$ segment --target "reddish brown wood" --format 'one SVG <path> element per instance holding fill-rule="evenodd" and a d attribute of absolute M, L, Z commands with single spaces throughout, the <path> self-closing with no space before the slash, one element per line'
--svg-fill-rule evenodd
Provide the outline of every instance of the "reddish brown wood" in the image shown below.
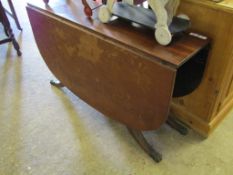
<path fill-rule="evenodd" d="M 157 44 L 151 36 L 150 31 L 146 33 L 142 33 L 145 29 L 132 30 L 133 27 L 121 22 L 114 22 L 110 25 L 106 25 L 99 23 L 97 19 L 93 20 L 88 19 L 80 11 L 81 7 L 71 3 L 67 4 L 63 4 L 60 0 L 61 4 L 47 9 L 38 5 L 28 5 L 27 10 L 35 38 L 40 51 L 47 65 L 57 78 L 74 93 L 89 104 L 107 116 L 119 121 L 131 128 L 142 130 L 152 130 L 161 126 L 167 119 L 176 73 L 176 69 L 207 44 L 207 42 L 187 35 L 179 39 L 168 47 L 163 47 Z M 74 11 L 68 9 L 67 5 L 71 5 Z"/>
<path fill-rule="evenodd" d="M 69 1 L 69 4 L 65 1 L 61 0 L 51 1 L 49 6 L 45 6 L 43 2 L 36 0 L 31 0 L 29 6 L 45 11 L 54 15 L 59 19 L 73 21 L 75 25 L 86 30 L 94 33 L 99 35 L 99 37 L 103 37 L 107 38 L 113 42 L 124 46 L 134 50 L 136 52 L 145 54 L 149 58 L 155 61 L 167 62 L 165 64 L 170 64 L 175 67 L 179 67 L 185 62 L 193 55 L 199 51 L 205 45 L 209 42 L 208 40 L 204 41 L 190 36 L 182 37 L 178 37 L 172 44 L 167 47 L 161 46 L 155 42 L 154 37 L 154 31 L 143 28 L 134 28 L 128 23 L 124 23 L 121 21 L 115 21 L 110 24 L 104 24 L 100 23 L 97 16 L 98 12 L 98 8 L 93 10 L 93 14 L 92 19 L 86 17 L 83 11 L 83 7 L 81 4 L 81 0 Z"/>
<path fill-rule="evenodd" d="M 74 1 L 67 2 L 56 0 L 56 6 L 52 5 L 46 7 L 37 2 L 27 6 L 27 9 L 33 32 L 40 51 L 46 63 L 55 76 L 61 81 L 61 83 L 52 81 L 51 84 L 57 87 L 61 87 L 65 86 L 86 102 L 107 116 L 119 121 L 127 126 L 128 130 L 143 149 L 147 153 L 158 163 L 161 159 L 161 154 L 152 148 L 142 134 L 141 130 L 150 130 L 157 129 L 167 120 L 177 69 L 181 66 L 177 74 L 178 83 L 181 70 L 186 70 L 188 65 L 192 63 L 194 59 L 183 65 L 187 61 L 204 47 L 208 44 L 208 40 L 202 40 L 186 35 L 183 36 L 167 47 L 163 47 L 157 44 L 153 38 L 153 32 L 147 30 L 143 28 L 133 28 L 129 25 L 119 21 L 115 21 L 108 25 L 101 24 L 96 17 L 95 11 L 93 20 L 86 18 L 80 6 L 80 2 Z M 170 123 L 173 127 L 177 127 L 177 122 Z M 202 57 L 205 55 L 200 53 L 195 57 Z M 183 132 L 183 127 L 178 127 Z"/>
<path fill-rule="evenodd" d="M 110 41 L 95 34 L 84 30 L 78 26 L 66 23 L 32 9 L 28 7 L 28 11 L 33 30 L 39 49 L 48 66 L 57 78 L 66 86 L 77 95 L 89 104 L 108 116 L 117 120 L 133 128 L 141 129 L 145 130 L 158 128 L 166 119 L 171 98 L 175 74 L 175 70 L 162 65 L 149 59 L 145 58 L 129 49 L 115 44 Z"/>

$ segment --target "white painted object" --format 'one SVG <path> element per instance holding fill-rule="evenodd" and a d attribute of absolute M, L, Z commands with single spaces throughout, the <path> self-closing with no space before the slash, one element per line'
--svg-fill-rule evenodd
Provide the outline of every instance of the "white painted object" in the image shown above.
<path fill-rule="evenodd" d="M 172 35 L 169 30 L 169 25 L 171 24 L 172 20 L 175 15 L 180 3 L 180 0 L 147 0 L 155 15 L 157 19 L 157 23 L 155 25 L 155 38 L 158 42 L 159 44 L 164 45 L 168 45 L 172 40 Z M 103 5 L 100 9 L 98 16 L 101 22 L 105 23 L 109 22 L 110 19 L 112 15 L 112 11 L 114 3 L 117 0 L 107 0 L 107 1 L 106 5 Z M 123 3 L 128 3 L 132 5 L 133 5 L 135 1 L 133 0 L 123 0 Z M 179 15 L 178 17 L 186 19 L 190 20 L 188 19 L 190 18 L 186 15 Z M 220 0 L 211 0 L 217 2 L 222 1 Z"/>
<path fill-rule="evenodd" d="M 102 23 L 106 23 L 109 22 L 109 21 L 111 17 L 111 13 L 107 6 L 106 5 L 102 5 L 104 6 L 101 6 L 98 14 L 98 17 Z"/>

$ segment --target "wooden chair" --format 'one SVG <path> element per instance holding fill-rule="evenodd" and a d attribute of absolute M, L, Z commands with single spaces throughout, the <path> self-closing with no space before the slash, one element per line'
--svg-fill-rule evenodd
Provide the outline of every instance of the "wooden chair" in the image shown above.
<path fill-rule="evenodd" d="M 21 30 L 22 30 L 22 28 L 19 22 L 17 15 L 15 11 L 15 9 L 13 5 L 12 0 L 7 0 L 8 4 L 10 9 L 9 10 L 5 8 L 4 9 L 7 14 L 13 18 L 15 22 L 18 29 Z"/>
<path fill-rule="evenodd" d="M 10 23 L 7 16 L 5 12 L 5 10 L 3 6 L 1 0 L 0 3 L 0 21 L 3 25 L 5 33 L 7 37 L 8 38 L 6 38 L 2 40 L 0 40 L 0 44 L 3 44 L 8 42 L 12 42 L 13 45 L 17 52 L 17 55 L 20 56 L 21 56 L 21 53 L 19 45 L 15 39 L 13 32 L 11 28 Z"/>

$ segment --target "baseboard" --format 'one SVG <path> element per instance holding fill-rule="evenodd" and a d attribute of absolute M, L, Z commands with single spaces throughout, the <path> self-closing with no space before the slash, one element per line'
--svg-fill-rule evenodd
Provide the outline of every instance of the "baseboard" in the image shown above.
<path fill-rule="evenodd" d="M 208 137 L 208 136 L 210 132 L 210 128 L 208 123 L 202 120 L 185 109 L 185 108 L 178 105 L 174 103 L 172 103 L 171 106 L 170 113 L 181 121 L 187 125 L 192 129 L 204 137 Z"/>

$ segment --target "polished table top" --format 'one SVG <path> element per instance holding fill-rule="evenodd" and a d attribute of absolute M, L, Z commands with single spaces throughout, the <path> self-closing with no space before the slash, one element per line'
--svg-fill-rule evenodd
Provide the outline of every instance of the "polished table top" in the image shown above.
<path fill-rule="evenodd" d="M 109 40 L 116 43 L 122 44 L 126 46 L 130 49 L 138 51 L 145 55 L 147 58 L 167 64 L 175 68 L 177 68 L 184 64 L 188 59 L 194 55 L 210 41 L 206 40 L 202 40 L 192 36 L 180 37 L 175 38 L 175 41 L 168 46 L 167 47 L 161 46 L 155 41 L 154 36 L 154 31 L 141 27 L 133 27 L 128 23 L 123 22 L 119 20 L 115 20 L 108 24 L 102 24 L 98 19 L 97 15 L 98 9 L 94 10 L 92 18 L 87 18 L 83 11 L 83 7 L 80 0 L 70 0 L 67 4 L 67 1 L 55 0 L 50 0 L 48 5 L 45 5 L 42 0 L 31 0 L 28 5 L 50 13 L 66 21 L 70 21 L 83 28 L 92 32 L 98 33 L 100 37 L 104 37 Z"/>
<path fill-rule="evenodd" d="M 209 43 L 209 39 L 202 39 L 185 34 L 178 38 L 167 47 L 162 46 L 156 43 L 154 39 L 154 31 L 139 27 L 134 27 L 130 24 L 119 20 L 112 21 L 108 24 L 103 24 L 96 18 L 98 9 L 94 11 L 93 18 L 89 19 L 85 15 L 80 1 L 51 0 L 48 6 L 45 5 L 42 1 L 33 1 L 26 7 L 36 42 L 43 58 L 50 70 L 61 82 L 58 86 L 64 85 L 80 98 L 93 107 L 105 115 L 126 125 L 130 132 L 140 145 L 154 160 L 161 161 L 161 155 L 151 148 L 142 135 L 141 130 L 153 130 L 159 128 L 167 119 L 169 112 L 169 107 L 173 92 L 176 76 L 178 77 L 180 71 L 190 63 L 182 65 L 203 48 Z M 187 70 L 193 72 L 191 68 Z"/>

